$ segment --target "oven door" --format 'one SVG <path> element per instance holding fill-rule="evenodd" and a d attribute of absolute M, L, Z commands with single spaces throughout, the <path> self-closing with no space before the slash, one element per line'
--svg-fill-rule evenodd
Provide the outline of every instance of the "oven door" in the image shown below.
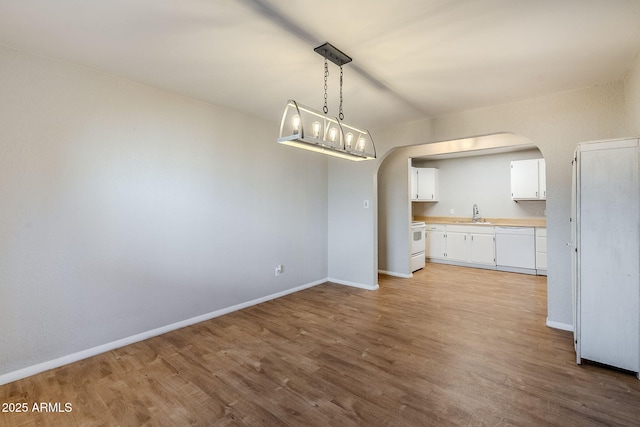
<path fill-rule="evenodd" d="M 411 240 L 411 254 L 416 254 L 425 251 L 425 225 L 412 225 L 411 230 L 412 239 Z"/>

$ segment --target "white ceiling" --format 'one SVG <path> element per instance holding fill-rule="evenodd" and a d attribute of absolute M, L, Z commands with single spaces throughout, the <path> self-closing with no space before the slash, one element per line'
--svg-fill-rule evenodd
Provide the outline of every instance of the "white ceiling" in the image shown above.
<path fill-rule="evenodd" d="M 327 40 L 354 58 L 344 69 L 345 122 L 372 128 L 586 87 L 623 78 L 640 49 L 640 0 L 323 0 L 0 0 L 0 44 L 85 66 L 277 121 L 289 98 L 320 110 L 323 102 L 323 58 L 312 49 Z M 329 99 L 330 114 L 337 115 L 339 69 L 330 62 Z"/>

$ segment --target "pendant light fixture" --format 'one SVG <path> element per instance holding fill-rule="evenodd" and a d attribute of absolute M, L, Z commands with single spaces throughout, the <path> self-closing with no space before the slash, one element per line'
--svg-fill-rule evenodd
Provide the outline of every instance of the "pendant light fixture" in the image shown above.
<path fill-rule="evenodd" d="M 328 42 L 318 47 L 313 50 L 324 57 L 324 102 L 323 113 L 302 105 L 293 100 L 289 100 L 284 111 L 280 128 L 279 143 L 326 154 L 354 161 L 376 159 L 375 145 L 368 131 L 348 125 L 343 122 L 344 116 L 342 109 L 342 89 L 343 75 L 342 66 L 353 60 Z M 328 64 L 327 59 L 340 67 L 340 104 L 338 117 L 328 116 L 327 97 Z"/>

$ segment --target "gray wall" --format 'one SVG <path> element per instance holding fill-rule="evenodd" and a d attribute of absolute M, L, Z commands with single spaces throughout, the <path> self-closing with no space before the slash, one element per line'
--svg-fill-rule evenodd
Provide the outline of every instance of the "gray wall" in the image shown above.
<path fill-rule="evenodd" d="M 414 216 L 439 216 L 472 217 L 472 206 L 477 203 L 481 217 L 500 218 L 519 218 L 544 217 L 546 206 L 546 201 L 521 201 L 516 203 L 511 199 L 510 176 L 510 161 L 515 160 L 541 158 L 542 155 L 538 149 L 533 150 L 436 160 L 423 160 L 419 158 L 413 160 L 413 165 L 423 167 L 436 167 L 439 171 L 439 199 L 438 203 L 424 202 L 412 202 L 412 212 Z M 449 212 L 454 209 L 454 215 Z"/>
<path fill-rule="evenodd" d="M 189 319 L 327 278 L 328 185 L 326 157 L 276 144 L 278 116 L 269 122 L 108 75 L 0 47 L 0 336 L 0 375 Z M 274 278 L 274 266 L 284 263 L 285 273 Z"/>
<path fill-rule="evenodd" d="M 627 74 L 624 81 L 625 85 L 625 97 L 627 113 L 627 122 L 629 130 L 629 135 L 634 136 L 640 136 L 640 55 L 638 55 L 631 70 Z"/>

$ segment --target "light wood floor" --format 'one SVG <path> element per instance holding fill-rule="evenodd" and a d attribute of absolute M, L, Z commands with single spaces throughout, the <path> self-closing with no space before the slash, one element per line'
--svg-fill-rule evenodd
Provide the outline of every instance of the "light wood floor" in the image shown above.
<path fill-rule="evenodd" d="M 86 426 L 117 425 L 128 426 L 243 425 L 266 426 L 289 425 L 312 426 L 384 425 L 423 426 L 461 425 L 465 426 L 502 425 L 539 426 L 640 425 L 640 382 L 633 375 L 594 365 L 576 366 L 571 333 L 546 328 L 546 279 L 541 277 L 429 264 L 410 280 L 381 276 L 379 291 L 368 291 L 332 284 L 322 285 L 0 387 L 0 402 L 71 402 L 71 413 L 0 413 L 0 426 Z"/>

